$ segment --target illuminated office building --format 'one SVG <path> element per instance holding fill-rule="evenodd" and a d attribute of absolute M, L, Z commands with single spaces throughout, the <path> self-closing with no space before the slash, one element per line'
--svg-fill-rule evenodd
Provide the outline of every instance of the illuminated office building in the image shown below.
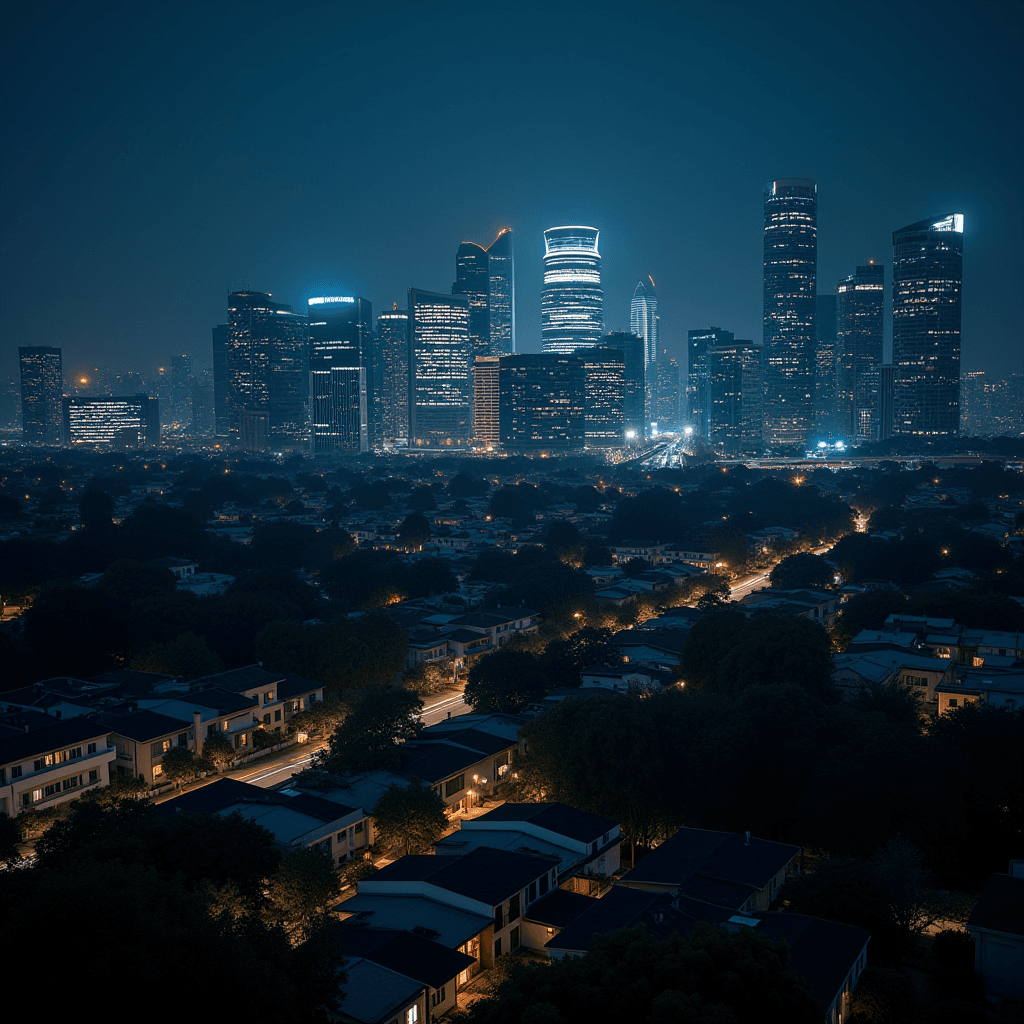
<path fill-rule="evenodd" d="M 515 353 L 515 300 L 514 245 L 512 228 L 503 228 L 488 249 L 490 340 L 490 354 L 497 356 Z"/>
<path fill-rule="evenodd" d="M 709 407 L 707 351 L 710 346 L 732 343 L 735 337 L 733 333 L 712 326 L 704 329 L 696 329 L 688 331 L 688 376 L 687 381 L 688 421 L 696 437 L 707 441 L 709 434 Z"/>
<path fill-rule="evenodd" d="M 878 438 L 878 381 L 877 368 L 882 364 L 884 332 L 884 267 L 871 261 L 837 284 L 837 409 L 839 434 L 851 441 L 872 441 Z"/>
<path fill-rule="evenodd" d="M 469 327 L 469 303 L 465 296 L 439 294 L 411 288 L 408 294 L 410 361 L 410 446 L 419 448 L 464 447 L 470 443 L 472 432 L 472 390 Z"/>
<path fill-rule="evenodd" d="M 365 451 L 373 439 L 371 406 L 373 393 L 372 306 L 368 300 L 353 296 L 327 296 L 308 299 L 310 436 L 312 453 Z"/>
<path fill-rule="evenodd" d="M 634 443 L 646 437 L 648 422 L 646 416 L 646 369 L 644 343 L 641 337 L 630 332 L 610 332 L 601 338 L 599 347 L 620 352 L 624 363 L 624 385 L 623 408 L 626 443 Z"/>
<path fill-rule="evenodd" d="M 815 324 L 817 339 L 815 358 L 814 401 L 814 433 L 819 438 L 828 438 L 835 433 L 837 424 L 836 411 L 836 397 L 837 383 L 836 374 L 837 352 L 837 297 L 833 294 L 822 294 L 818 292 L 815 302 Z"/>
<path fill-rule="evenodd" d="M 490 247 L 486 249 L 474 242 L 461 242 L 456 257 L 456 280 L 452 287 L 452 294 L 465 296 L 469 304 L 469 329 L 472 357 L 505 355 L 514 351 L 514 270 L 512 229 L 506 228 L 501 231 Z"/>
<path fill-rule="evenodd" d="M 722 455 L 760 454 L 763 445 L 763 387 L 762 368 L 763 346 L 753 341 L 737 340 L 710 346 L 707 350 L 708 388 L 708 442 Z"/>
<path fill-rule="evenodd" d="M 877 419 L 878 431 L 878 440 L 889 440 L 893 434 L 894 413 L 895 375 L 896 367 L 891 363 L 883 363 L 878 366 L 879 379 L 878 392 L 878 415 Z"/>
<path fill-rule="evenodd" d="M 625 359 L 622 351 L 598 346 L 578 353 L 584 364 L 584 426 L 586 447 L 622 447 L 625 443 Z"/>
<path fill-rule="evenodd" d="M 660 430 L 675 429 L 681 420 L 680 397 L 680 369 L 676 360 L 668 356 L 667 350 L 661 350 L 656 366 L 656 399 L 653 411 L 653 418 L 657 423 Z"/>
<path fill-rule="evenodd" d="M 159 445 L 160 436 L 159 401 L 146 395 L 99 397 L 64 397 L 63 402 L 63 431 L 65 444 L 127 448 Z"/>
<path fill-rule="evenodd" d="M 950 214 L 923 220 L 893 233 L 893 362 L 896 368 L 894 386 L 894 434 L 941 438 L 959 435 L 959 412 L 963 238 L 963 214 Z"/>
<path fill-rule="evenodd" d="M 538 354 L 520 354 L 502 357 L 500 361 L 500 432 L 502 445 L 514 450 L 553 450 L 564 451 L 584 448 L 585 438 L 585 371 L 583 357 L 551 352 Z"/>
<path fill-rule="evenodd" d="M 20 373 L 22 421 L 22 437 L 27 442 L 50 444 L 59 444 L 61 440 L 63 383 L 62 352 L 60 348 L 45 346 L 24 346 L 18 348 Z"/>
<path fill-rule="evenodd" d="M 396 302 L 391 311 L 380 314 L 377 319 L 375 375 L 381 383 L 374 397 L 380 408 L 381 433 L 384 444 L 394 446 L 407 446 L 409 442 L 409 410 L 410 392 L 409 369 L 409 314 L 407 310 L 399 310 Z"/>
<path fill-rule="evenodd" d="M 268 294 L 247 291 L 230 293 L 228 305 L 228 334 L 226 344 L 228 379 L 228 406 L 230 430 L 237 433 L 248 448 L 273 443 L 291 446 L 308 442 L 308 356 L 309 332 L 307 316 L 293 312 L 291 306 L 274 302 Z M 251 425 L 242 429 L 246 417 Z"/>
<path fill-rule="evenodd" d="M 817 206 L 816 184 L 808 179 L 792 178 L 772 181 L 766 185 L 764 199 L 764 241 L 763 330 L 765 384 L 764 407 L 765 442 L 770 448 L 805 447 L 812 427 L 816 333 L 815 320 Z"/>
<path fill-rule="evenodd" d="M 193 379 L 192 358 L 186 354 L 171 357 L 171 375 L 167 394 L 168 400 L 164 408 L 164 419 L 171 428 L 182 430 L 188 426 L 191 416 L 191 391 Z M 131 390 L 130 385 L 122 388 L 119 384 L 118 391 Z"/>
<path fill-rule="evenodd" d="M 487 449 L 496 448 L 500 443 L 500 364 L 498 356 L 477 356 L 473 366 L 473 434 L 476 444 Z"/>
<path fill-rule="evenodd" d="M 659 351 L 659 332 L 660 318 L 658 312 L 658 301 L 652 276 L 648 276 L 647 282 L 642 281 L 637 284 L 631 303 L 630 318 L 630 331 L 644 339 L 645 364 L 649 365 L 656 361 Z"/>
<path fill-rule="evenodd" d="M 545 230 L 544 275 L 541 302 L 541 323 L 542 345 L 544 352 L 570 353 L 599 343 L 603 334 L 603 292 L 601 286 L 601 258 L 598 248 L 599 232 L 596 228 L 580 226 L 563 226 Z"/>
<path fill-rule="evenodd" d="M 227 437 L 231 432 L 230 395 L 230 375 L 228 361 L 228 347 L 229 325 L 223 324 L 212 327 L 212 350 L 215 434 L 219 437 Z"/>

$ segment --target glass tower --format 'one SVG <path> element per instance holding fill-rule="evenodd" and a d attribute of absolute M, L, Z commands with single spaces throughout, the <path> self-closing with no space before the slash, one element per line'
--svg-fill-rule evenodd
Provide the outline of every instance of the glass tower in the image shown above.
<path fill-rule="evenodd" d="M 598 249 L 599 233 L 597 228 L 581 226 L 562 226 L 545 230 L 544 279 L 541 300 L 541 321 L 542 347 L 545 352 L 571 353 L 580 348 L 596 345 L 603 335 L 603 291 L 601 287 L 601 257 Z"/>
<path fill-rule="evenodd" d="M 380 314 L 377 320 L 377 363 L 380 383 L 378 395 L 381 411 L 380 417 L 382 438 L 385 444 L 402 447 L 409 444 L 409 315 L 407 310 L 399 310 L 396 302 L 391 311 Z"/>
<path fill-rule="evenodd" d="M 469 323 L 469 302 L 465 296 L 437 294 L 413 288 L 408 292 L 410 400 L 410 447 L 468 447 L 472 432 L 472 392 Z"/>
<path fill-rule="evenodd" d="M 751 341 L 738 340 L 710 346 L 707 351 L 709 409 L 708 414 L 709 431 L 707 439 L 723 455 L 759 454 L 763 444 L 763 417 L 762 344 Z"/>
<path fill-rule="evenodd" d="M 656 365 L 657 385 L 657 394 L 654 415 L 660 429 L 673 429 L 678 425 L 680 418 L 680 370 L 677 361 L 669 356 L 667 350 L 662 350 Z"/>
<path fill-rule="evenodd" d="M 500 361 L 500 399 L 499 420 L 502 445 L 522 450 L 551 449 L 583 449 L 585 437 L 585 372 L 583 359 L 577 355 L 552 353 L 521 354 L 502 357 Z"/>
<path fill-rule="evenodd" d="M 600 347 L 620 352 L 624 362 L 624 389 L 623 406 L 625 433 L 628 442 L 633 443 L 644 438 L 646 433 L 646 372 L 644 343 L 642 338 L 630 332 L 610 332 L 600 340 Z"/>
<path fill-rule="evenodd" d="M 630 318 L 630 331 L 644 339 L 645 362 L 647 366 L 656 361 L 659 351 L 659 330 L 660 318 L 658 312 L 658 301 L 652 276 L 648 276 L 647 283 L 642 281 L 637 284 L 631 303 Z"/>
<path fill-rule="evenodd" d="M 83 444 L 120 447 L 156 446 L 160 441 L 159 400 L 145 395 L 123 396 L 108 396 L 99 397 L 64 397 L 63 402 L 63 426 L 65 443 L 71 445 Z"/>
<path fill-rule="evenodd" d="M 477 444 L 487 449 L 492 449 L 500 445 L 500 358 L 496 356 L 478 356 L 473 367 L 474 437 Z"/>
<path fill-rule="evenodd" d="M 808 179 L 791 178 L 772 181 L 766 185 L 764 199 L 763 341 L 765 358 L 764 441 L 771 448 L 805 447 L 812 424 L 816 332 L 815 321 L 817 205 L 816 183 Z"/>
<path fill-rule="evenodd" d="M 689 405 L 689 420 L 696 437 L 706 441 L 709 435 L 709 408 L 707 351 L 710 346 L 732 343 L 734 339 L 734 333 L 713 326 L 705 329 L 695 329 L 688 331 L 688 365 L 687 394 Z"/>
<path fill-rule="evenodd" d="M 902 436 L 955 437 L 959 432 L 959 411 L 963 237 L 963 214 L 950 214 L 920 221 L 893 233 L 893 362 L 895 366 L 893 432 Z"/>
<path fill-rule="evenodd" d="M 814 387 L 814 426 L 818 438 L 831 436 L 836 431 L 836 396 L 837 324 L 837 295 L 817 293 L 815 303 L 815 322 L 817 338 Z"/>
<path fill-rule="evenodd" d="M 487 250 L 474 242 L 461 242 L 456 257 L 456 280 L 452 287 L 452 295 L 464 295 L 469 303 L 469 328 L 472 357 L 505 355 L 514 351 L 514 273 L 512 228 L 504 228 Z"/>
<path fill-rule="evenodd" d="M 63 381 L 61 348 L 46 346 L 26 346 L 18 348 L 20 371 L 23 439 L 27 442 L 50 444 L 59 444 L 61 440 Z"/>
<path fill-rule="evenodd" d="M 212 327 L 212 349 L 214 404 L 214 426 L 216 436 L 229 436 L 231 426 L 230 405 L 230 375 L 228 365 L 228 348 L 229 326 L 224 324 Z"/>
<path fill-rule="evenodd" d="M 274 302 L 268 294 L 246 291 L 229 294 L 226 347 L 230 430 L 238 434 L 251 447 L 261 447 L 273 437 L 280 443 L 305 443 L 308 439 L 308 321 L 305 315 L 293 313 L 291 306 Z"/>
<path fill-rule="evenodd" d="M 585 410 L 584 422 L 586 447 L 622 447 L 625 442 L 625 425 L 624 412 L 626 379 L 624 353 L 620 350 L 597 346 L 582 353 L 585 377 L 584 386 Z"/>
<path fill-rule="evenodd" d="M 878 393 L 877 370 L 883 360 L 884 320 L 884 266 L 870 262 L 837 284 L 837 405 L 839 433 L 852 441 L 870 441 L 878 438 Z"/>
<path fill-rule="evenodd" d="M 491 355 L 500 356 L 515 353 L 515 296 L 513 232 L 511 228 L 503 228 L 487 251 L 489 259 L 489 302 Z"/>

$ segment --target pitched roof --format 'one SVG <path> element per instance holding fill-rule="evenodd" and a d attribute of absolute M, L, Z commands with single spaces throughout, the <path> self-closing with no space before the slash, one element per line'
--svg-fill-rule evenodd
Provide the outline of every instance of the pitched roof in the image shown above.
<path fill-rule="evenodd" d="M 48 727 L 0 738 L 0 764 L 5 764 L 24 759 L 48 751 L 79 743 L 89 739 L 107 736 L 110 730 L 106 727 L 84 717 L 80 717 L 59 721 Z"/>
<path fill-rule="evenodd" d="M 665 894 L 615 885 L 602 897 L 591 901 L 593 905 L 586 908 L 557 935 L 545 944 L 548 949 L 588 950 L 594 936 L 618 929 L 632 926 L 642 914 L 656 902 L 663 899 Z M 532 915 L 532 906 L 527 914 Z"/>
<path fill-rule="evenodd" d="M 1019 936 L 1024 935 L 1024 878 L 1005 874 L 995 874 L 986 885 L 968 920 L 968 929 L 972 927 L 991 930 Z"/>
<path fill-rule="evenodd" d="M 194 689 L 204 689 L 208 687 L 220 687 L 233 691 L 272 685 L 282 679 L 282 673 L 273 673 L 256 664 L 246 666 L 198 678 L 192 684 Z"/>
<path fill-rule="evenodd" d="M 435 989 L 452 981 L 459 973 L 475 963 L 474 958 L 444 945 L 408 931 L 354 927 L 341 924 L 334 927 L 335 939 L 343 955 L 363 957 L 383 967 Z"/>
<path fill-rule="evenodd" d="M 597 900 L 591 897 L 559 888 L 553 890 L 543 897 L 530 905 L 524 915 L 525 919 L 538 922 L 547 926 L 561 929 L 566 927 L 591 908 Z"/>
<path fill-rule="evenodd" d="M 278 805 L 290 808 L 326 823 L 346 816 L 354 812 L 354 808 L 318 797 L 302 793 L 291 796 L 229 778 L 220 778 L 209 784 L 182 794 L 157 805 L 161 813 L 173 815 L 179 811 L 191 813 L 216 813 L 239 803 Z"/>
<path fill-rule="evenodd" d="M 676 833 L 646 856 L 622 878 L 624 883 L 649 883 L 702 890 L 705 886 L 715 882 L 714 889 L 726 895 L 722 883 L 762 889 L 801 851 L 799 847 L 751 837 L 748 844 L 743 835 L 692 828 L 680 828 Z M 733 906 L 742 906 L 745 898 Z"/>
<path fill-rule="evenodd" d="M 613 820 L 561 803 L 505 803 L 472 820 L 476 822 L 530 822 L 536 826 L 581 842 L 592 842 L 616 828 L 618 823 Z"/>
<path fill-rule="evenodd" d="M 111 720 L 106 731 L 127 737 L 138 742 L 144 742 L 173 733 L 179 733 L 188 728 L 189 723 L 183 719 L 175 718 L 149 710 L 139 710 Z"/>
<path fill-rule="evenodd" d="M 493 923 L 493 918 L 446 904 L 429 897 L 409 894 L 359 893 L 335 907 L 338 914 L 353 914 L 346 922 L 351 926 L 371 926 L 410 931 L 454 948 L 477 936 Z"/>
<path fill-rule="evenodd" d="M 344 1016 L 366 1024 L 378 1024 L 396 1014 L 405 1006 L 417 999 L 423 988 L 422 984 L 364 958 L 345 961 L 344 968 L 346 979 L 344 990 Z"/>

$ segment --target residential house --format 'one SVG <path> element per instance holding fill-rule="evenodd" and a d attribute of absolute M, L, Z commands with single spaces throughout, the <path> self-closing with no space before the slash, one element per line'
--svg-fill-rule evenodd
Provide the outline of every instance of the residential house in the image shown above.
<path fill-rule="evenodd" d="M 136 702 L 139 709 L 151 710 L 185 722 L 202 723 L 196 734 L 197 752 L 201 752 L 203 741 L 216 734 L 222 736 L 241 754 L 252 750 L 252 733 L 258 726 L 257 713 L 261 706 L 258 699 L 216 686 L 207 686 L 180 696 L 172 693 L 140 699 Z"/>
<path fill-rule="evenodd" d="M 1024 861 L 1013 861 L 1011 865 L 1011 874 L 995 874 L 986 885 L 967 922 L 967 931 L 975 941 L 975 969 L 984 979 L 986 995 L 991 999 L 1021 1001 L 1024 997 Z"/>
<path fill-rule="evenodd" d="M 423 984 L 362 957 L 355 957 L 344 961 L 345 980 L 341 1014 L 334 1018 L 342 1024 L 424 1024 L 428 1021 L 427 992 Z"/>
<path fill-rule="evenodd" d="M 785 589 L 771 587 L 760 589 L 742 598 L 740 603 L 746 611 L 767 611 L 777 614 L 803 617 L 826 626 L 832 625 L 838 612 L 840 603 L 840 594 L 832 592 L 816 591 L 808 589 Z"/>
<path fill-rule="evenodd" d="M 933 702 L 937 699 L 936 688 L 949 685 L 955 678 L 954 664 L 951 659 L 930 657 L 922 653 L 908 653 L 895 649 L 844 653 L 833 658 L 833 682 L 849 699 L 873 684 L 885 685 L 900 684 L 910 686 L 922 701 Z"/>
<path fill-rule="evenodd" d="M 651 628 L 642 627 L 620 631 L 614 635 L 613 641 L 624 661 L 630 664 L 644 664 L 669 670 L 680 663 L 680 657 L 688 632 L 679 629 Z"/>
<path fill-rule="evenodd" d="M 982 702 L 1011 710 L 1018 710 L 1024 707 L 1024 667 L 991 668 L 987 666 L 977 669 L 969 669 L 960 676 L 949 682 L 936 687 L 938 711 L 940 715 L 972 703 Z"/>
<path fill-rule="evenodd" d="M 658 692 L 675 684 L 677 680 L 671 672 L 654 668 L 639 663 L 620 666 L 592 666 L 581 670 L 581 689 L 600 688 L 633 693 L 651 693 Z"/>
<path fill-rule="evenodd" d="M 14 818 L 24 811 L 46 809 L 76 798 L 85 792 L 110 785 L 110 764 L 116 753 L 108 743 L 108 728 L 81 716 L 67 720 L 58 720 L 41 715 L 32 715 L 20 731 L 9 725 L 0 731 L 0 812 Z"/>
<path fill-rule="evenodd" d="M 149 710 L 137 710 L 108 720 L 107 727 L 116 756 L 113 768 L 118 775 L 126 775 L 143 781 L 152 786 L 163 784 L 163 755 L 176 746 L 196 751 L 195 724 L 183 719 Z"/>

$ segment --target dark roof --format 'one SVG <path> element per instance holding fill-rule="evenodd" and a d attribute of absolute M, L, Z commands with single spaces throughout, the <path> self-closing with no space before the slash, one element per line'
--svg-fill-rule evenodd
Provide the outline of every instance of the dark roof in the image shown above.
<path fill-rule="evenodd" d="M 687 640 L 688 632 L 684 630 L 673 628 L 661 628 L 657 629 L 636 629 L 622 630 L 613 636 L 612 641 L 617 647 L 638 646 L 642 645 L 676 653 L 681 651 Z"/>
<path fill-rule="evenodd" d="M 613 820 L 560 803 L 505 803 L 478 817 L 477 821 L 509 822 L 528 821 L 537 826 L 578 841 L 590 843 L 599 840 L 601 836 L 613 830 L 619 824 Z"/>
<path fill-rule="evenodd" d="M 646 856 L 622 878 L 625 883 L 649 883 L 688 888 L 687 883 L 699 886 L 705 884 L 694 876 L 761 889 L 799 853 L 799 847 L 751 837 L 748 845 L 743 835 L 692 828 L 680 828 L 676 833 Z"/>
<path fill-rule="evenodd" d="M 277 697 L 283 700 L 306 694 L 323 688 L 323 684 L 294 673 L 285 673 L 283 678 L 277 682 Z"/>
<path fill-rule="evenodd" d="M 377 929 L 341 925 L 335 925 L 334 934 L 342 954 L 347 957 L 362 957 L 397 973 L 435 989 L 452 982 L 460 972 L 476 962 L 473 957 L 411 932 L 388 929 Z"/>
<path fill-rule="evenodd" d="M 1003 874 L 995 874 L 986 885 L 968 920 L 968 928 L 975 927 L 1019 936 L 1024 934 L 1024 878 Z"/>
<path fill-rule="evenodd" d="M 203 706 L 215 710 L 220 714 L 227 714 L 244 710 L 258 705 L 259 697 L 248 697 L 236 691 L 219 686 L 210 686 L 200 690 L 191 691 L 186 695 L 181 695 L 178 699 Z"/>
<path fill-rule="evenodd" d="M 173 733 L 178 733 L 188 729 L 192 723 L 182 719 L 170 717 L 151 710 L 141 710 L 110 720 L 106 731 L 127 737 L 138 742 L 144 742 Z"/>
<path fill-rule="evenodd" d="M 80 716 L 57 722 L 51 718 L 55 724 L 27 733 L 22 733 L 0 738 L 0 763 L 4 764 L 25 759 L 38 754 L 95 738 L 108 736 L 110 729 L 90 719 Z"/>
<path fill-rule="evenodd" d="M 196 689 L 203 689 L 207 687 L 220 687 L 233 691 L 272 685 L 282 679 L 282 673 L 273 673 L 264 669 L 259 665 L 255 664 L 198 678 L 191 685 Z"/>
<path fill-rule="evenodd" d="M 589 909 L 596 899 L 558 888 L 532 904 L 524 914 L 525 919 L 538 922 L 547 926 L 563 929 Z"/>
<path fill-rule="evenodd" d="M 172 816 L 179 811 L 193 813 L 216 813 L 238 803 L 276 804 L 289 807 L 325 822 L 336 820 L 353 812 L 355 808 L 306 794 L 291 796 L 232 779 L 220 778 L 209 784 L 158 804 L 158 810 L 166 816 Z"/>
<path fill-rule="evenodd" d="M 665 894 L 614 885 L 602 898 L 592 900 L 592 906 L 588 907 L 557 935 L 546 944 L 547 948 L 561 948 L 573 950 L 588 950 L 594 936 L 632 926 L 651 905 L 664 899 Z"/>
<path fill-rule="evenodd" d="M 492 755 L 517 745 L 517 741 L 472 728 L 462 730 L 427 733 L 423 739 L 411 741 L 402 745 L 399 772 L 412 775 L 432 784 L 458 774 Z"/>
<path fill-rule="evenodd" d="M 122 688 L 128 688 L 136 692 L 141 692 L 152 689 L 155 684 L 169 680 L 174 677 L 161 673 L 127 669 L 119 669 L 110 671 L 91 677 L 91 682 L 110 683 Z"/>
<path fill-rule="evenodd" d="M 369 881 L 365 891 L 373 891 L 372 883 L 378 881 L 424 881 L 492 907 L 502 902 L 521 890 L 557 865 L 557 859 L 485 847 L 480 847 L 462 856 L 438 856 L 428 855 L 406 856 L 380 869 Z"/>

